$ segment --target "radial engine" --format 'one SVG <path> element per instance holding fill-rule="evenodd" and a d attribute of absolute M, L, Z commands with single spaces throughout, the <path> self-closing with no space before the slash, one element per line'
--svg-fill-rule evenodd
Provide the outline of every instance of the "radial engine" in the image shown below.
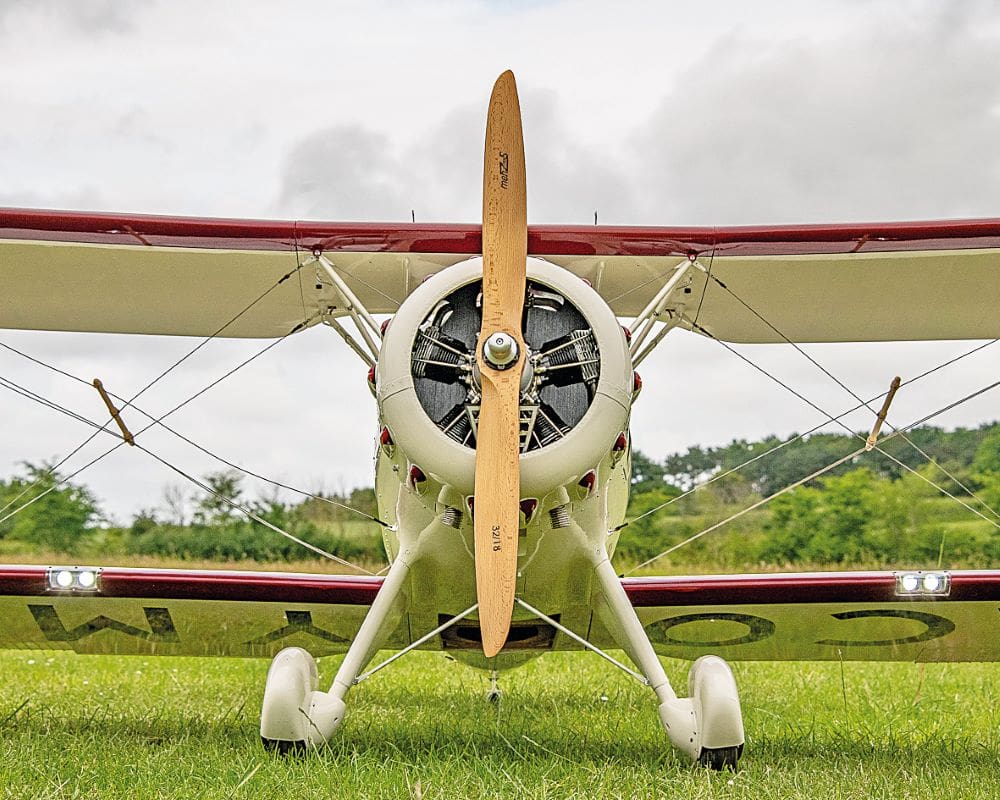
<path fill-rule="evenodd" d="M 520 389 L 521 496 L 541 497 L 593 469 L 627 427 L 633 391 L 633 373 L 625 334 L 608 305 L 586 281 L 551 263 L 529 257 L 527 267 L 527 291 L 521 324 L 528 351 Z M 430 477 L 467 495 L 473 492 L 480 386 L 475 351 L 481 321 L 482 259 L 472 259 L 430 276 L 406 299 L 386 330 L 376 371 L 376 391 L 380 418 L 396 445 Z"/>

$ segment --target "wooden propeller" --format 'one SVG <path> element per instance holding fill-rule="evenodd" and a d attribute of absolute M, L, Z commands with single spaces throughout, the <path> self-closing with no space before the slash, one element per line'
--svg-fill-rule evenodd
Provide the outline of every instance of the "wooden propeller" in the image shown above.
<path fill-rule="evenodd" d="M 484 160 L 482 237 L 483 259 L 482 323 L 476 353 L 481 379 L 482 398 L 477 431 L 474 518 L 476 579 L 483 652 L 490 658 L 502 649 L 510 629 L 516 581 L 520 486 L 519 463 L 520 442 L 519 397 L 526 352 L 521 329 L 526 286 L 527 229 L 524 154 L 519 104 L 513 72 L 505 71 L 495 82 L 489 105 Z"/>

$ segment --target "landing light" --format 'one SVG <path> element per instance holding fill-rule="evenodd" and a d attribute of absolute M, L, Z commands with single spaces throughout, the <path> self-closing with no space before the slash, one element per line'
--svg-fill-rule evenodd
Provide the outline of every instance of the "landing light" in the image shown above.
<path fill-rule="evenodd" d="M 94 567 L 50 567 L 47 571 L 48 590 L 61 591 L 68 591 L 95 592 L 99 591 L 100 568 Z"/>
<path fill-rule="evenodd" d="M 896 584 L 896 595 L 901 596 L 947 596 L 950 592 L 950 574 L 946 572 L 931 571 L 931 572 L 916 571 L 912 572 L 895 572 Z"/>

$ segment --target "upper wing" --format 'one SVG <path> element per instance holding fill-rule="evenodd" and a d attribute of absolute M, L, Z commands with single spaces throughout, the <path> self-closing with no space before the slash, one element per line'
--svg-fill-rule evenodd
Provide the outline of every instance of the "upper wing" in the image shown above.
<path fill-rule="evenodd" d="M 345 314 L 346 301 L 309 261 L 314 252 L 324 254 L 371 313 L 392 313 L 425 276 L 482 251 L 479 225 L 343 224 L 196 219 L 0 209 L 0 327 L 38 329 L 265 337 L 281 336 L 322 314 Z M 723 228 L 647 228 L 580 226 L 530 226 L 528 253 L 561 265 L 588 280 L 620 316 L 637 315 L 683 260 L 696 259 L 704 268 L 672 305 L 690 329 L 696 326 L 721 339 L 746 342 L 811 341 L 990 338 L 1000 335 L 1000 318 L 993 312 L 1000 293 L 1000 220 L 948 222 Z"/>
<path fill-rule="evenodd" d="M 963 221 L 685 229 L 657 228 L 534 228 L 536 247 L 529 236 L 529 253 L 544 256 L 589 279 L 619 316 L 638 314 L 683 258 L 696 259 L 705 272 L 697 272 L 683 295 L 670 303 L 686 328 L 703 330 L 725 341 L 762 343 L 790 341 L 809 342 L 959 339 L 1000 337 L 1000 318 L 993 312 L 1000 297 L 1000 219 Z"/>
<path fill-rule="evenodd" d="M 277 337 L 318 321 L 317 313 L 343 314 L 347 303 L 308 261 L 314 251 L 336 255 L 336 265 L 364 304 L 374 313 L 394 311 L 413 285 L 412 281 L 466 257 L 450 253 L 434 255 L 438 241 L 453 249 L 467 237 L 460 229 L 411 226 L 405 231 L 377 225 L 304 225 L 300 223 L 91 214 L 7 209 L 0 211 L 0 327 L 32 329 L 238 337 Z"/>

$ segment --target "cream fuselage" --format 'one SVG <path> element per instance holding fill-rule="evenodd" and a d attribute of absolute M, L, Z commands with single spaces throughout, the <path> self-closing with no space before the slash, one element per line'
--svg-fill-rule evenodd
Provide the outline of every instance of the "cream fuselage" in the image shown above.
<path fill-rule="evenodd" d="M 625 335 L 607 304 L 584 281 L 557 266 L 530 259 L 528 278 L 556 290 L 579 309 L 595 334 L 600 354 L 600 376 L 590 406 L 578 424 L 561 440 L 521 455 L 520 498 L 537 501 L 527 517 L 522 507 L 518 546 L 517 596 L 581 634 L 589 632 L 594 608 L 593 565 L 613 552 L 617 539 L 616 527 L 623 521 L 628 498 L 630 457 L 627 434 L 633 376 Z M 415 638 L 476 603 L 473 527 L 470 498 L 474 496 L 475 449 L 446 437 L 424 412 L 414 391 L 409 362 L 417 329 L 435 303 L 459 286 L 473 282 L 481 272 L 476 259 L 436 274 L 412 293 L 388 326 L 376 375 L 380 425 L 386 429 L 389 442 L 380 441 L 376 455 L 376 488 L 380 517 L 394 527 L 384 530 L 385 546 L 391 560 L 403 557 L 411 566 L 398 614 Z M 514 629 L 507 648 L 495 659 L 487 660 L 475 646 L 475 623 L 456 628 L 456 635 L 466 637 L 452 654 L 478 666 L 501 668 L 514 666 L 545 649 L 517 624 L 532 617 L 526 611 L 514 610 Z"/>

